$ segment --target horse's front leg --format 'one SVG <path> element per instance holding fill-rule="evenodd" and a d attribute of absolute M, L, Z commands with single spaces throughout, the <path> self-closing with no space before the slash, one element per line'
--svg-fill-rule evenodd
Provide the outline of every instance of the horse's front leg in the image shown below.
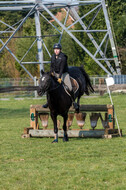
<path fill-rule="evenodd" d="M 78 108 L 76 109 L 76 113 L 79 113 L 80 103 L 80 97 L 78 97 L 77 100 L 77 104 Z"/>
<path fill-rule="evenodd" d="M 66 123 L 68 118 L 68 114 L 67 114 L 63 116 L 64 122 L 63 126 L 64 134 L 63 141 L 65 142 L 69 140 L 68 137 L 67 132 L 67 128 Z"/>
<path fill-rule="evenodd" d="M 51 112 L 51 117 L 53 121 L 54 127 L 54 141 L 53 139 L 52 143 L 58 143 L 58 133 L 57 120 L 57 115 L 52 113 Z"/>

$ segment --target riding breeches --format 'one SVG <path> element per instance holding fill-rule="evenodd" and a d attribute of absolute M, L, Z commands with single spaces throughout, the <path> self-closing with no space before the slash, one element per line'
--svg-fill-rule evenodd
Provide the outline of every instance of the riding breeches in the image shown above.
<path fill-rule="evenodd" d="M 72 91 L 72 86 L 69 73 L 65 72 L 66 73 L 63 73 L 61 78 L 63 82 L 67 85 L 70 91 Z M 57 73 L 55 73 L 56 77 L 59 78 L 59 74 Z"/>

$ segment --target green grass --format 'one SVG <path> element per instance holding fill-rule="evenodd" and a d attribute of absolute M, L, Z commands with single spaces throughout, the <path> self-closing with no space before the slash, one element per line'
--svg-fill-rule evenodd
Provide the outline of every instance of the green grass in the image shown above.
<path fill-rule="evenodd" d="M 29 127 L 30 120 L 29 117 L 29 106 L 32 104 L 42 104 L 45 100 L 34 100 L 30 99 L 20 100 L 0 101 L 0 190 L 68 190 L 98 189 L 105 190 L 103 189 L 118 190 L 126 189 L 126 139 L 125 135 L 126 131 L 125 127 L 126 113 L 126 95 L 123 94 L 119 95 L 112 95 L 120 127 L 123 131 L 123 138 L 101 139 L 87 139 L 71 138 L 68 143 L 63 143 L 61 138 L 58 144 L 51 144 L 53 138 L 38 138 L 22 139 L 21 137 L 24 127 Z M 80 103 L 87 104 L 110 104 L 109 96 L 105 95 L 106 96 L 93 98 L 82 98 Z M 76 126 L 76 121 L 74 121 L 74 125 Z"/>

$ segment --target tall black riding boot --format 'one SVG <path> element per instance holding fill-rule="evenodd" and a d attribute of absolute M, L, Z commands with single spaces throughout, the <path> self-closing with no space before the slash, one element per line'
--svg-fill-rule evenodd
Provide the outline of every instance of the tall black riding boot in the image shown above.
<path fill-rule="evenodd" d="M 73 90 L 71 90 L 70 93 L 72 101 L 74 108 L 75 109 L 77 110 L 78 109 L 78 105 L 75 101 L 75 95 Z"/>
<path fill-rule="evenodd" d="M 48 108 L 48 103 L 47 103 L 42 106 L 44 108 Z"/>

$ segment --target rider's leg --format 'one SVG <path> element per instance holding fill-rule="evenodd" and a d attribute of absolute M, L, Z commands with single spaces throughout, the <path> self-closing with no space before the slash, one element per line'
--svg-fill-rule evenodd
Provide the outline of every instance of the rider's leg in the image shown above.
<path fill-rule="evenodd" d="M 48 108 L 48 103 L 47 103 L 43 105 L 43 108 Z"/>
<path fill-rule="evenodd" d="M 78 109 L 78 106 L 76 102 L 75 104 L 75 96 L 74 91 L 73 91 L 71 82 L 70 78 L 69 73 L 65 73 L 62 75 L 62 79 L 66 85 L 67 85 L 69 89 L 68 90 L 71 96 L 72 102 L 75 109 Z"/>

